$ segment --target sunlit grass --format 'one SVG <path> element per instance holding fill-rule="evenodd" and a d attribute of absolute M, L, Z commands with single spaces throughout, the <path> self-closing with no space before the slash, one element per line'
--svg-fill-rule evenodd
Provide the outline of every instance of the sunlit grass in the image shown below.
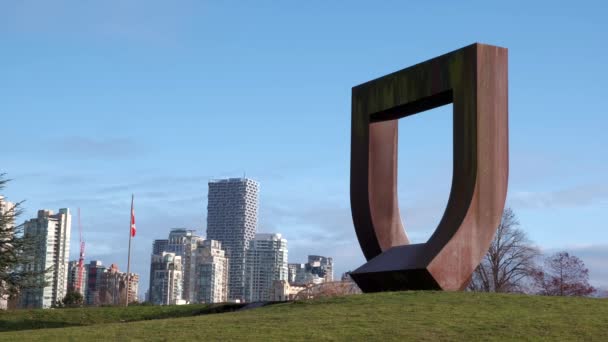
<path fill-rule="evenodd" d="M 76 327 L 9 332 L 0 334 L 0 339 L 13 341 L 24 340 L 251 340 L 389 340 L 435 341 L 443 340 L 608 340 L 608 299 L 542 297 L 538 296 L 432 292 L 394 292 L 388 293 L 370 294 L 302 302 L 280 304 L 246 311 L 169 319 L 152 320 L 128 323 L 115 323 Z"/>

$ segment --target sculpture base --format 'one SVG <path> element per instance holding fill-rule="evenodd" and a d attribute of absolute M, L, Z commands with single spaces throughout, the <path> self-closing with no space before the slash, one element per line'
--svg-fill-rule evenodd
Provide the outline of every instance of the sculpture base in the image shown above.
<path fill-rule="evenodd" d="M 351 277 L 363 292 L 375 292 L 409 290 L 440 290 L 442 289 L 431 273 L 427 269 L 427 265 L 431 261 L 425 248 L 425 244 L 414 244 L 408 245 L 392 247 L 369 261 L 351 273 Z"/>

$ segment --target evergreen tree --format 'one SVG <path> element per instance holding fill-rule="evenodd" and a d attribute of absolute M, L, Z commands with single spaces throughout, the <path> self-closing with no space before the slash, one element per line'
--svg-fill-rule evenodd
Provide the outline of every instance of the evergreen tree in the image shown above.
<path fill-rule="evenodd" d="M 35 240 L 24 237 L 23 225 L 15 225 L 17 219 L 22 212 L 22 202 L 11 204 L 5 202 L 4 210 L 0 210 L 0 297 L 5 298 L 14 298 L 22 291 L 29 288 L 40 288 L 46 286 L 45 275 L 49 270 L 35 271 L 28 270 L 26 266 L 35 246 Z M 0 174 L 0 191 L 4 189 L 6 185 L 10 180 L 5 178 L 5 174 Z"/>

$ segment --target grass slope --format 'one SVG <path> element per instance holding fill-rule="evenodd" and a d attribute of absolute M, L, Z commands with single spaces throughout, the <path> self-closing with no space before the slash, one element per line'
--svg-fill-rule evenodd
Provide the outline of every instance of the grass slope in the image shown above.
<path fill-rule="evenodd" d="M 127 308 L 123 307 L 101 307 L 41 310 L 18 310 L 0 311 L 0 332 L 19 330 L 54 328 L 112 323 L 129 322 L 155 319 L 184 317 L 204 314 L 218 310 L 230 311 L 230 304 L 222 305 L 195 304 L 182 306 L 131 306 Z"/>
<path fill-rule="evenodd" d="M 280 304 L 247 311 L 191 317 L 124 323 L 103 324 L 90 326 L 8 332 L 0 334 L 0 340 L 14 341 L 23 340 L 125 340 L 159 341 L 170 340 L 308 340 L 312 339 L 331 340 L 461 340 L 608 340 L 608 299 L 542 297 L 536 296 L 435 292 L 394 292 L 390 293 L 370 294 L 303 302 Z"/>

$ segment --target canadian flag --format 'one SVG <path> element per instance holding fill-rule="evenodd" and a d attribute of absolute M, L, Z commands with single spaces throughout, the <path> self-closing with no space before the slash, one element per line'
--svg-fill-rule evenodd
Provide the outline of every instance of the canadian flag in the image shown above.
<path fill-rule="evenodd" d="M 131 222 L 130 227 L 131 237 L 134 237 L 136 234 L 136 229 L 135 218 L 133 202 L 133 198 L 132 197 L 131 214 Z"/>

